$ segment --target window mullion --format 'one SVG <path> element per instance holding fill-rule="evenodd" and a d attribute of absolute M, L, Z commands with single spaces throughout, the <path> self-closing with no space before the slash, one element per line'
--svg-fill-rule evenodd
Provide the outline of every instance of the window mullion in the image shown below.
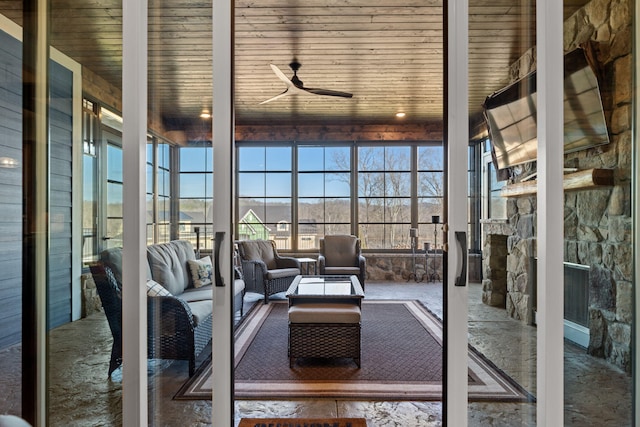
<path fill-rule="evenodd" d="M 358 157 L 358 149 L 355 141 L 353 141 L 351 145 L 351 177 L 352 181 L 351 190 L 351 210 L 352 214 L 351 217 L 351 228 L 352 234 L 360 237 L 359 234 L 359 184 Z"/>
<path fill-rule="evenodd" d="M 299 187 L 298 182 L 299 175 L 298 172 L 298 144 L 293 140 L 291 148 L 292 152 L 291 159 L 291 169 L 292 173 L 291 182 L 291 222 L 290 226 L 291 234 L 291 248 L 294 252 L 299 250 L 299 242 L 298 235 L 299 231 L 298 192 Z"/>
<path fill-rule="evenodd" d="M 417 146 L 412 144 L 411 149 L 410 171 L 411 181 L 411 187 L 410 191 L 411 195 L 411 199 L 410 203 L 411 205 L 410 216 L 411 228 L 418 228 L 418 172 L 417 174 L 418 167 L 418 163 Z"/>

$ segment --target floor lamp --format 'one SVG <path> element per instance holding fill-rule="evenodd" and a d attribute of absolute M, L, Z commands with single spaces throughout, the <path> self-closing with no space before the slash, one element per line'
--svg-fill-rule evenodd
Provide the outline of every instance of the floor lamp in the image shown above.
<path fill-rule="evenodd" d="M 438 246 L 438 237 L 437 239 L 438 233 L 437 226 L 440 222 L 440 215 L 432 215 L 432 222 L 434 225 L 434 241 L 433 254 L 434 252 L 433 261 L 433 273 L 429 279 L 433 278 L 433 281 L 439 280 L 441 278 L 437 272 L 436 257 Z"/>
<path fill-rule="evenodd" d="M 411 242 L 412 256 L 412 271 L 407 280 L 407 282 L 413 278 L 415 281 L 419 281 L 416 272 L 416 247 L 418 235 L 418 228 L 410 228 L 409 233 Z"/>
<path fill-rule="evenodd" d="M 432 222 L 434 225 L 434 250 L 437 250 L 438 245 L 437 240 L 437 224 L 439 224 L 440 220 L 440 216 L 437 215 L 433 215 L 432 218 Z"/>

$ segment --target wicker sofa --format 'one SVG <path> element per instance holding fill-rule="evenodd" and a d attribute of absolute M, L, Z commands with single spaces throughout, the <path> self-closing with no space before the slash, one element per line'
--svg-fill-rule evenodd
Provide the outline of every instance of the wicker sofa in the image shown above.
<path fill-rule="evenodd" d="M 187 260 L 196 260 L 191 242 L 178 240 L 171 242 L 149 246 L 147 250 L 147 278 L 157 282 L 168 291 L 169 295 L 148 295 L 147 301 L 148 319 L 147 333 L 149 358 L 189 360 L 189 376 L 194 374 L 196 358 L 211 341 L 212 335 L 212 284 L 194 288 Z M 112 248 L 101 253 L 101 262 L 91 266 L 91 271 L 107 317 L 114 339 L 109 370 L 109 377 L 122 361 L 121 341 L 122 337 L 122 308 L 121 299 L 122 277 L 122 249 Z M 244 282 L 237 278 L 234 282 L 234 311 L 242 310 Z"/>

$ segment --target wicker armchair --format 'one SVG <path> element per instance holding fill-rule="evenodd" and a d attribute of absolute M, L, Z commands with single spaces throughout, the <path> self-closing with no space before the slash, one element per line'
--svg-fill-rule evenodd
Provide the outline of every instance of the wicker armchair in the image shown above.
<path fill-rule="evenodd" d="M 289 257 L 281 257 L 278 253 L 276 247 L 275 242 L 270 240 L 245 240 L 237 242 L 238 251 L 239 253 L 246 287 L 246 291 L 259 293 L 264 295 L 264 304 L 268 303 L 269 296 L 277 293 L 286 291 L 296 276 L 301 274 L 300 262 L 297 259 Z"/>
<path fill-rule="evenodd" d="M 363 289 L 365 288 L 366 266 L 366 261 L 365 257 L 361 255 L 361 249 L 360 240 L 357 236 L 351 235 L 327 235 L 322 239 L 320 239 L 320 249 L 318 258 L 319 272 L 322 275 L 357 275 Z"/>

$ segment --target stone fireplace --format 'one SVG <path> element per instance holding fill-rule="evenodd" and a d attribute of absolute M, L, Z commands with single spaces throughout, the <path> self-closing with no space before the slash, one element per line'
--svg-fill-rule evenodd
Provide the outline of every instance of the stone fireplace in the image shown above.
<path fill-rule="evenodd" d="M 564 261 L 588 270 L 586 328 L 588 332 L 587 353 L 604 358 L 627 371 L 631 372 L 631 342 L 633 315 L 633 260 L 631 202 L 632 174 L 632 138 L 631 113 L 632 105 L 631 4 L 628 0 L 593 0 L 565 22 L 564 47 L 567 52 L 587 42 L 593 43 L 596 60 L 602 69 L 600 87 L 611 142 L 607 145 L 565 155 L 565 167 L 581 171 L 596 168 L 612 172 L 612 184 L 604 187 L 596 186 L 565 192 L 564 209 Z M 534 325 L 535 289 L 536 226 L 536 194 L 507 198 L 507 219 L 503 221 L 484 221 L 483 226 L 483 302 L 499 306 L 504 286 L 501 282 L 504 275 L 493 266 L 499 257 L 504 257 L 504 241 L 506 237 L 506 264 L 506 293 L 504 297 L 504 306 L 509 316 Z M 535 51 L 530 51 L 511 67 L 514 80 L 525 75 L 535 67 Z M 571 307 L 579 305 L 574 299 L 583 299 L 584 295 L 565 289 Z"/>

